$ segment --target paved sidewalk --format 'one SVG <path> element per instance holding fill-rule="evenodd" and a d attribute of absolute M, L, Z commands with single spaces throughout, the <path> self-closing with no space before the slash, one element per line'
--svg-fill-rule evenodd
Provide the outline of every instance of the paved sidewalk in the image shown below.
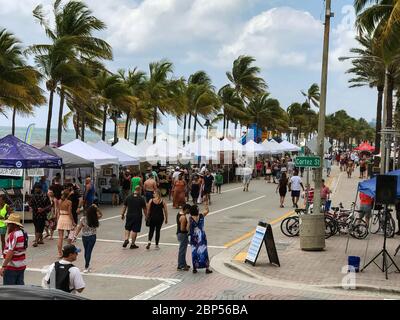
<path fill-rule="evenodd" d="M 383 234 L 370 235 L 364 240 L 359 240 L 343 235 L 336 235 L 326 240 L 326 247 L 324 251 L 316 252 L 304 251 L 300 250 L 300 237 L 288 238 L 281 233 L 280 222 L 273 226 L 274 237 L 281 267 L 270 265 L 265 247 L 263 246 L 255 267 L 244 263 L 243 261 L 251 240 L 250 238 L 232 248 L 231 265 L 249 276 L 260 277 L 267 283 L 283 287 L 302 287 L 309 290 L 325 288 L 336 289 L 347 294 L 355 294 L 361 290 L 365 292 L 370 292 L 379 296 L 394 298 L 400 298 L 400 273 L 395 272 L 395 266 L 390 266 L 388 275 L 389 280 L 385 280 L 385 274 L 373 263 L 361 273 L 347 274 L 347 257 L 353 255 L 361 257 L 361 267 L 368 263 L 383 247 Z M 341 201 L 347 209 L 355 199 L 357 186 L 360 181 L 357 169 L 352 179 L 347 178 L 346 172 L 341 173 L 336 165 L 332 171 L 330 186 L 332 190 L 336 191 L 333 197 L 333 204 L 338 205 Z M 387 250 L 393 257 L 395 250 L 400 243 L 400 238 L 396 236 L 387 240 Z M 349 286 L 349 282 L 359 290 L 343 290 L 342 285 Z M 400 267 L 400 254 L 393 259 Z M 375 261 L 382 267 L 382 255 Z M 347 243 L 349 247 L 345 253 Z"/>

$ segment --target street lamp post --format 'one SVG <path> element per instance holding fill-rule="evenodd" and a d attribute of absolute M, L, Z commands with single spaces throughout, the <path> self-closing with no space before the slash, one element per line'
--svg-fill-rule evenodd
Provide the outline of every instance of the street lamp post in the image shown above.
<path fill-rule="evenodd" d="M 304 225 L 305 219 L 300 227 L 300 246 L 302 250 L 308 250 L 319 251 L 325 249 L 325 232 L 324 213 L 321 214 L 321 197 L 322 175 L 322 166 L 316 169 L 315 176 L 315 184 L 313 209 L 314 217 L 309 217 L 309 229 Z M 321 90 L 319 112 L 319 116 L 317 142 L 317 154 L 322 161 L 324 154 L 325 122 L 326 110 L 327 88 L 328 65 L 329 55 L 330 20 L 334 15 L 331 11 L 331 0 L 326 0 L 324 38 L 321 81 Z"/>
<path fill-rule="evenodd" d="M 293 143 L 293 131 L 297 130 L 297 127 L 289 127 L 289 128 L 291 132 L 290 142 Z"/>
<path fill-rule="evenodd" d="M 209 128 L 211 125 L 209 120 L 207 118 L 204 125 L 206 128 L 206 138 L 208 139 L 209 132 Z"/>

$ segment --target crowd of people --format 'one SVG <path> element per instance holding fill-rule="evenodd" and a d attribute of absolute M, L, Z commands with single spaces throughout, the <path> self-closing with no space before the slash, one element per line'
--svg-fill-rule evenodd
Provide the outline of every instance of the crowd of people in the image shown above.
<path fill-rule="evenodd" d="M 155 170 L 150 166 L 144 173 L 127 169 L 121 172 L 119 177 L 113 175 L 109 181 L 113 207 L 122 205 L 121 219 L 125 221 L 125 237 L 122 248 L 138 249 L 136 241 L 138 235 L 141 231 L 143 219 L 149 229 L 146 249 L 150 250 L 154 237 L 155 249 L 159 250 L 162 226 L 170 221 L 166 198 L 172 201 L 172 207 L 178 210 L 175 222 L 177 227 L 176 233 L 179 244 L 177 270 L 182 271 L 205 269 L 207 274 L 211 273 L 204 222 L 209 212 L 209 206 L 214 201 L 212 194 L 221 194 L 224 177 L 220 168 L 208 167 L 204 164 L 198 168 L 192 167 L 182 168 L 178 166 L 169 172 L 165 169 Z M 34 184 L 29 203 L 35 230 L 35 235 L 31 245 L 36 248 L 43 244 L 45 239 L 53 240 L 55 230 L 58 236 L 56 249 L 58 261 L 51 265 L 43 281 L 43 285 L 57 288 L 69 292 L 82 292 L 85 285 L 78 268 L 72 264 L 77 258 L 80 251 L 74 244 L 81 233 L 84 252 L 84 273 L 91 272 L 91 258 L 96 242 L 96 235 L 103 215 L 97 204 L 95 185 L 89 175 L 81 184 L 74 179 L 61 185 L 61 175 L 56 175 L 49 186 L 45 176 Z M 295 167 L 294 159 L 288 156 L 281 158 L 256 159 L 254 169 L 243 165 L 242 170 L 243 191 L 248 192 L 250 180 L 263 178 L 266 183 L 276 183 L 276 192 L 279 196 L 279 204 L 282 209 L 285 205 L 285 196 L 290 192 L 293 207 L 298 209 L 302 191 L 305 206 L 313 202 L 314 190 L 309 184 L 304 185 L 302 181 L 303 170 Z M 28 246 L 28 238 L 19 217 L 8 204 L 4 195 L 0 195 L 0 236 L 4 260 L 0 273 L 4 284 L 23 284 L 26 265 L 25 251 Z M 351 168 L 358 165 L 360 169 L 360 178 L 366 177 L 366 170 L 369 159 L 352 153 L 344 152 L 339 154 L 325 154 L 324 165 L 328 177 L 331 170 L 332 162 L 336 160 L 342 171 L 346 171 L 351 178 Z M 361 211 L 365 211 L 364 216 L 368 219 L 370 215 L 371 200 L 361 195 Z M 321 200 L 323 205 L 328 204 L 331 191 L 322 180 Z M 186 262 L 187 247 L 190 242 L 192 257 L 192 267 Z M 198 204 L 204 204 L 205 210 L 201 213 Z"/>

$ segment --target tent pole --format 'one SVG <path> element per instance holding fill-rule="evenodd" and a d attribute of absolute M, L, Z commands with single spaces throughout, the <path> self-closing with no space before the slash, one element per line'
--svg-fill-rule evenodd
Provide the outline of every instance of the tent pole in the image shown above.
<path fill-rule="evenodd" d="M 23 195 L 22 208 L 23 216 L 22 220 L 23 218 L 22 224 L 24 224 L 25 216 L 25 192 L 26 194 L 25 187 L 25 169 L 23 169 Z"/>
<path fill-rule="evenodd" d="M 359 183 L 358 186 L 355 199 L 353 209 L 351 214 L 354 215 L 354 213 L 358 197 L 359 191 Z M 345 253 L 347 253 L 348 247 L 350 236 L 350 228 L 348 231 L 348 234 L 346 246 Z"/>

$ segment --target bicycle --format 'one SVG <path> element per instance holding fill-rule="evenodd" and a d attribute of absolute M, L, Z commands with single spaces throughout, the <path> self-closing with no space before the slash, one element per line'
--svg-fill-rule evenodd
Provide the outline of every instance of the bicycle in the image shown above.
<path fill-rule="evenodd" d="M 305 209 L 295 209 L 297 216 L 292 216 L 284 219 L 281 223 L 280 227 L 283 234 L 289 237 L 299 236 L 300 226 L 300 215 L 307 214 L 307 210 Z M 325 218 L 325 240 L 333 235 L 333 232 L 332 221 L 326 217 Z"/>
<path fill-rule="evenodd" d="M 370 228 L 371 233 L 375 234 L 379 232 L 380 231 L 384 232 L 385 212 L 385 211 L 382 206 L 379 206 L 376 213 L 373 214 L 370 220 L 371 226 L 371 230 Z M 395 222 L 391 214 L 392 210 L 393 209 L 388 209 L 386 215 L 387 213 L 388 217 L 386 228 L 386 234 L 388 238 L 390 238 L 394 237 L 395 231 Z"/>

